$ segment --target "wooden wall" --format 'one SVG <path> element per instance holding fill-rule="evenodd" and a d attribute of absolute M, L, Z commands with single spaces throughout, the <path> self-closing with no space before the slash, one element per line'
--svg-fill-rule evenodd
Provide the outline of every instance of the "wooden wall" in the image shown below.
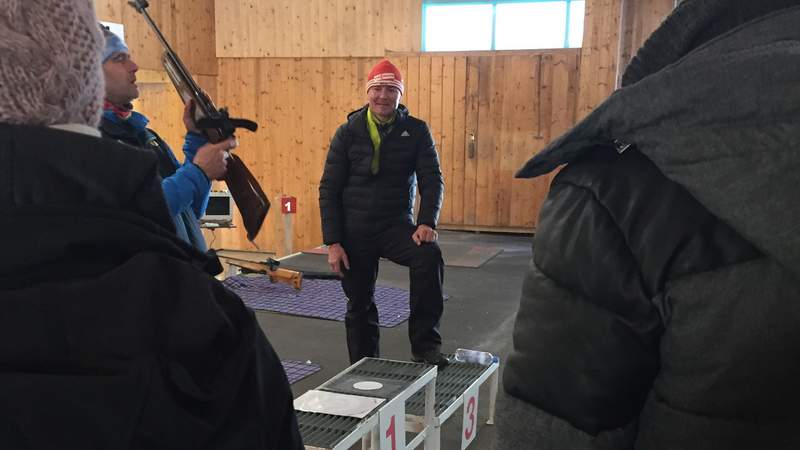
<path fill-rule="evenodd" d="M 214 0 L 156 0 L 151 2 L 148 11 L 174 49 L 194 75 L 217 75 L 217 56 L 214 49 L 215 35 L 214 15 Z M 95 0 L 95 8 L 99 19 L 123 24 L 125 28 L 126 41 L 135 60 L 142 69 L 163 71 L 160 59 L 162 53 L 161 46 L 141 15 L 128 5 L 126 0 Z"/>
<path fill-rule="evenodd" d="M 514 180 L 514 173 L 535 151 L 566 130 L 574 123 L 577 100 L 579 51 L 571 49 L 537 52 L 506 52 L 457 54 L 447 53 L 403 57 L 391 55 L 399 63 L 411 86 L 405 103 L 431 126 L 439 153 L 446 185 L 445 200 L 440 221 L 443 228 L 485 229 L 500 231 L 530 231 L 535 227 L 539 208 L 544 197 L 550 179 Z"/>
<path fill-rule="evenodd" d="M 629 60 L 652 32 L 674 8 L 675 0 L 586 0 L 586 7 L 583 44 L 581 58 L 578 118 L 584 117 L 603 101 L 618 87 L 621 76 Z"/>
<path fill-rule="evenodd" d="M 619 67 L 617 81 L 618 86 L 627 63 L 636 53 L 648 37 L 660 24 L 672 10 L 675 4 L 675 0 L 623 0 L 621 15 L 621 32 L 619 48 Z"/>
<path fill-rule="evenodd" d="M 217 57 L 371 57 L 383 55 L 385 51 L 419 51 L 421 47 L 422 0 L 261 0 L 216 0 Z"/>
<path fill-rule="evenodd" d="M 585 8 L 584 34 L 581 52 L 580 77 L 580 85 L 577 118 L 583 118 L 612 93 L 616 86 L 619 53 L 620 19 L 622 0 L 586 0 Z"/>
<path fill-rule="evenodd" d="M 530 231 L 535 227 L 537 213 L 550 179 L 516 180 L 512 175 L 534 151 L 568 129 L 574 122 L 577 94 L 579 50 L 566 49 L 546 52 L 507 52 L 476 54 L 389 54 L 404 75 L 407 90 L 402 100 L 414 115 L 428 121 L 436 141 L 446 182 L 445 201 L 441 219 L 442 227 L 497 230 Z M 276 199 L 282 194 L 298 197 L 298 212 L 293 216 L 294 240 L 290 245 L 295 250 L 321 244 L 322 239 L 318 206 L 318 187 L 330 138 L 349 112 L 365 104 L 365 75 L 378 58 L 227 58 L 220 61 L 220 97 L 226 104 L 237 105 L 235 113 L 258 121 L 262 127 L 256 134 L 241 133 L 238 151 L 271 198 Z M 283 241 L 284 223 L 276 203 L 257 242 L 260 248 L 282 253 L 288 249 Z M 216 230 L 214 245 L 229 248 L 247 248 L 243 230 Z"/>

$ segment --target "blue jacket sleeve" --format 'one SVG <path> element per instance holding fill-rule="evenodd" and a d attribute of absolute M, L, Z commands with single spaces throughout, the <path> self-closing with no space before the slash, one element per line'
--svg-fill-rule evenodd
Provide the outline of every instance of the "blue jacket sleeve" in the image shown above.
<path fill-rule="evenodd" d="M 183 148 L 186 162 L 182 165 L 175 161 L 179 168 L 172 176 L 163 179 L 162 186 L 169 210 L 171 215 L 177 215 L 183 208 L 190 207 L 198 219 L 204 215 L 208 200 L 211 184 L 209 180 L 200 168 L 192 163 L 194 157 L 198 149 L 208 141 L 201 135 L 189 132 L 186 136 Z M 174 154 L 170 153 L 174 159 Z"/>

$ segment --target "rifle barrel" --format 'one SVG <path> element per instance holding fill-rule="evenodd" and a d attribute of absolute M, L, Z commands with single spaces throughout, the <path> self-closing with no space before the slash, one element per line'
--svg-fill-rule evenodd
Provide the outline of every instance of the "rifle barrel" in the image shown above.
<path fill-rule="evenodd" d="M 141 6 L 136 6 L 132 1 L 131 6 L 143 15 L 146 21 L 153 31 L 164 48 L 168 57 L 174 65 L 174 68 L 180 72 L 178 75 L 185 80 L 193 92 L 198 94 L 201 90 L 188 71 L 181 60 L 171 47 L 157 25 L 149 14 L 146 8 L 148 5 L 145 1 L 145 5 Z"/>

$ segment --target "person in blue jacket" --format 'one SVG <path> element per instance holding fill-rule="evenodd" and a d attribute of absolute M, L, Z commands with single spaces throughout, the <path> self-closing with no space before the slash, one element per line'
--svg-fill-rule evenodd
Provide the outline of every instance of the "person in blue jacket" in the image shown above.
<path fill-rule="evenodd" d="M 164 196 L 178 236 L 201 251 L 206 251 L 207 247 L 199 226 L 199 220 L 205 213 L 212 181 L 220 179 L 226 174 L 226 151 L 236 147 L 236 140 L 232 138 L 216 144 L 210 144 L 197 128 L 192 117 L 192 103 L 188 102 L 185 107 L 183 120 L 187 130 L 183 150 L 185 158 L 183 165 L 179 162 L 168 145 L 152 130 L 147 127 L 149 120 L 143 115 L 133 110 L 131 102 L 140 95 L 136 81 L 137 64 L 131 59 L 129 50 L 123 40 L 108 29 L 104 29 L 105 43 L 102 60 L 106 86 L 106 93 L 100 129 L 103 136 L 137 147 L 153 151 L 158 156 L 158 169 L 161 176 Z"/>

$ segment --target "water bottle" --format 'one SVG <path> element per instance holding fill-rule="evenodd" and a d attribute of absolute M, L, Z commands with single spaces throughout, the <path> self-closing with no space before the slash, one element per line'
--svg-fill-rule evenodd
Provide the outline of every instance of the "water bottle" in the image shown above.
<path fill-rule="evenodd" d="M 456 351 L 454 357 L 456 361 L 464 363 L 474 363 L 488 366 L 499 359 L 490 353 L 476 350 L 458 348 Z"/>

